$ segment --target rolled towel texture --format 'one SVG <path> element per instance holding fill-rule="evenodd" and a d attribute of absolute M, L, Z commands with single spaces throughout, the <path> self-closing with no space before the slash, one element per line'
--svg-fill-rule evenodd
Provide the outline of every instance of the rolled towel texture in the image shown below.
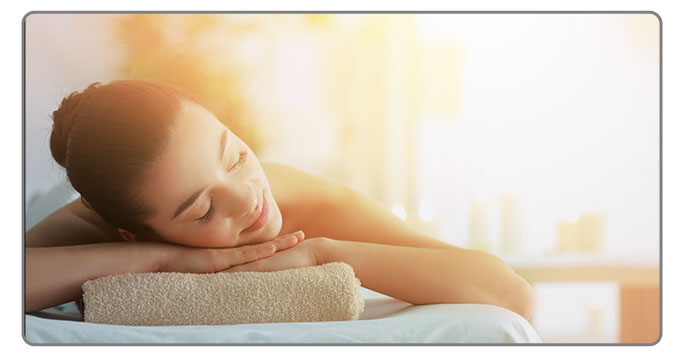
<path fill-rule="evenodd" d="M 124 325 L 158 326 L 163 325 L 201 325 L 356 320 L 364 308 L 364 301 L 359 291 L 360 283 L 349 264 L 334 262 L 322 265 L 271 272 L 246 272 L 201 274 L 185 273 L 145 273 L 113 275 L 86 281 L 83 285 L 84 318 L 85 322 Z"/>

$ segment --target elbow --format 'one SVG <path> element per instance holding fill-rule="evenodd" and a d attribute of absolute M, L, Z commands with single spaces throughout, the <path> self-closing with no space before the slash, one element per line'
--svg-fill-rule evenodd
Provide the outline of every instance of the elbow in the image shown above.
<path fill-rule="evenodd" d="M 509 265 L 499 258 L 493 255 L 479 251 L 465 250 L 468 254 L 468 260 L 475 264 L 473 269 L 458 280 L 467 282 L 467 289 L 459 289 L 457 284 L 449 284 L 445 302 L 452 303 L 476 303 L 494 305 L 513 311 L 527 320 L 531 318 L 533 311 L 535 298 L 532 286 L 521 276 L 514 271 Z"/>
<path fill-rule="evenodd" d="M 503 277 L 495 280 L 498 289 L 494 291 L 494 299 L 496 299 L 498 305 L 508 309 L 520 315 L 528 321 L 531 317 L 533 312 L 535 296 L 532 286 L 524 278 L 518 274 L 506 263 L 497 257 L 493 257 L 497 263 L 498 268 L 501 273 L 497 275 Z"/>
<path fill-rule="evenodd" d="M 499 258 L 494 256 L 488 255 L 499 273 L 496 275 L 502 277 L 491 280 L 497 285 L 493 285 L 498 289 L 493 290 L 492 298 L 495 304 L 508 309 L 520 315 L 528 321 L 531 317 L 533 312 L 535 296 L 532 286 L 521 276 L 514 271 L 509 265 Z"/>
<path fill-rule="evenodd" d="M 533 289 L 527 281 L 515 273 L 516 281 L 513 288 L 514 292 L 512 295 L 511 309 L 523 317 L 527 320 L 531 318 L 533 312 L 534 300 L 534 294 Z"/>
<path fill-rule="evenodd" d="M 496 257 L 502 267 L 503 274 L 500 274 L 505 278 L 501 279 L 504 283 L 497 293 L 503 297 L 498 299 L 503 307 L 507 308 L 520 315 L 527 320 L 531 318 L 533 311 L 535 297 L 532 286 L 521 276 L 514 271 L 507 263 Z"/>

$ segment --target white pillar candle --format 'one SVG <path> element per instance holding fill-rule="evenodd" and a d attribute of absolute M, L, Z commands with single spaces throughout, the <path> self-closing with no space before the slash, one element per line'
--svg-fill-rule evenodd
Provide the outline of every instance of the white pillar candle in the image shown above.
<path fill-rule="evenodd" d="M 568 222 L 558 222 L 558 249 L 563 252 L 567 251 L 576 250 L 578 247 L 577 226 L 575 222 Z"/>
<path fill-rule="evenodd" d="M 602 250 L 605 221 L 605 216 L 598 214 L 582 214 L 577 222 L 578 230 L 578 247 L 580 250 L 593 252 Z"/>
<path fill-rule="evenodd" d="M 486 230 L 485 204 L 475 201 L 471 201 L 469 211 L 469 248 L 485 251 L 489 251 L 489 247 Z"/>
<path fill-rule="evenodd" d="M 517 205 L 517 198 L 513 195 L 503 195 L 501 199 L 501 220 L 500 243 L 501 251 L 505 254 L 513 254 L 517 253 L 519 249 L 518 244 L 518 228 Z"/>

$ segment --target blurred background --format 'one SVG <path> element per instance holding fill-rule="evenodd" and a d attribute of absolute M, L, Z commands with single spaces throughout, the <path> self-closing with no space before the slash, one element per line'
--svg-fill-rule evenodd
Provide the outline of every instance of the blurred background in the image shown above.
<path fill-rule="evenodd" d="M 435 14 L 31 14 L 26 20 L 26 88 L 25 174 L 27 209 L 27 229 L 53 210 L 39 200 L 50 195 L 71 195 L 64 173 L 49 155 L 50 116 L 64 96 L 95 81 L 133 78 L 162 80 L 192 92 L 255 151 L 261 160 L 284 162 L 347 185 L 380 201 L 396 215 L 432 236 L 458 246 L 488 251 L 501 257 L 535 286 L 536 306 L 531 322 L 545 342 L 655 342 L 659 326 L 659 20 L 651 14 Z"/>

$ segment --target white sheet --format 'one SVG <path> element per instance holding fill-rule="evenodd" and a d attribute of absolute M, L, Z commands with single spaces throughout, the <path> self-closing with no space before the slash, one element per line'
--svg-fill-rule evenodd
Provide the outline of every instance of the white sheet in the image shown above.
<path fill-rule="evenodd" d="M 127 343 L 160 344 L 185 343 L 236 344 L 397 344 L 420 343 L 441 344 L 464 343 L 541 343 L 540 339 L 530 324 L 516 313 L 496 306 L 473 304 L 459 304 L 413 305 L 361 288 L 365 301 L 365 310 L 358 321 L 288 323 L 205 326 L 168 326 L 146 327 L 97 324 L 26 315 L 25 340 L 31 344 L 71 343 L 84 344 L 100 343 L 107 344 Z M 61 317 L 68 316 L 67 310 Z"/>

